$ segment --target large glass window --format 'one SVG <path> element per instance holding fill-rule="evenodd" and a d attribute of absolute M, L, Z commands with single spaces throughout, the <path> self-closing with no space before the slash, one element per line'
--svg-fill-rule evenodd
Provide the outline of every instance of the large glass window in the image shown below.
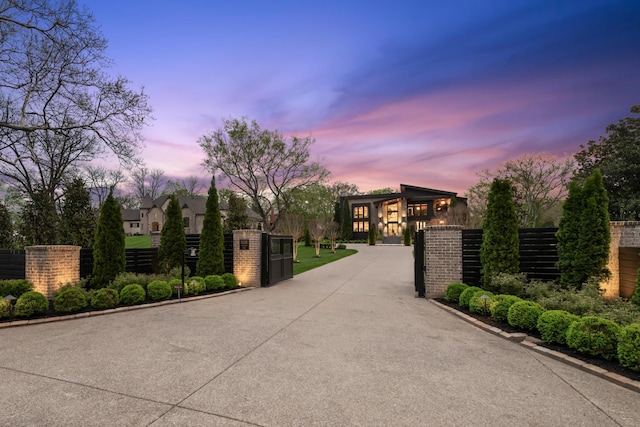
<path fill-rule="evenodd" d="M 359 219 L 368 219 L 369 217 L 368 206 L 354 206 L 353 209 L 353 213 L 352 217 L 354 220 Z"/>
<path fill-rule="evenodd" d="M 354 221 L 353 224 L 353 232 L 368 232 L 369 230 L 369 222 L 367 221 Z"/>
<path fill-rule="evenodd" d="M 414 217 L 427 216 L 428 214 L 428 208 L 426 203 L 409 203 L 407 207 L 407 211 L 408 217 Z"/>
<path fill-rule="evenodd" d="M 446 212 L 448 209 L 448 200 L 446 199 L 439 199 L 434 202 L 434 207 L 436 212 Z"/>

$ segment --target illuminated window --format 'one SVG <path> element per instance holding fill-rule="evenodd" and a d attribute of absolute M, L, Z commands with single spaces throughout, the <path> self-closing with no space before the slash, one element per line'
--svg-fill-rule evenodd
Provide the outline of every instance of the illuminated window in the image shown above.
<path fill-rule="evenodd" d="M 434 202 L 434 208 L 436 212 L 446 212 L 448 208 L 448 200 L 446 199 L 439 199 Z"/>
<path fill-rule="evenodd" d="M 353 209 L 353 219 L 367 219 L 369 218 L 368 207 L 369 206 L 354 206 Z"/>
<path fill-rule="evenodd" d="M 407 213 L 409 217 L 414 217 L 427 216 L 428 214 L 428 208 L 426 203 L 409 203 L 407 207 Z"/>
<path fill-rule="evenodd" d="M 356 221 L 354 222 L 353 223 L 353 232 L 368 232 L 369 230 L 369 222 L 365 221 Z"/>

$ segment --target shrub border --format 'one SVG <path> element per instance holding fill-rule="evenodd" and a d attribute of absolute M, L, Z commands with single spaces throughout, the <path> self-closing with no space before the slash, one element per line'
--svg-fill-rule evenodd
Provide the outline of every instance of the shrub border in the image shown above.
<path fill-rule="evenodd" d="M 432 299 L 427 300 L 440 308 L 492 334 L 511 341 L 531 350 L 577 368 L 628 389 L 640 393 L 640 382 L 606 370 L 560 352 L 538 345 L 538 339 L 530 336 L 523 332 L 511 333 L 506 332 L 496 327 L 487 324 L 465 313 Z"/>
<path fill-rule="evenodd" d="M 204 299 L 213 298 L 235 293 L 251 290 L 258 287 L 243 287 L 235 289 L 216 293 L 189 297 L 189 296 L 178 299 L 173 299 L 155 302 L 146 303 L 129 306 L 121 306 L 116 308 L 78 313 L 74 314 L 53 316 L 44 318 L 28 319 L 15 320 L 8 322 L 0 322 L 0 329 L 11 327 L 23 326 L 28 325 L 54 322 L 105 315 L 115 313 L 148 308 L 172 304 L 176 304 Z"/>

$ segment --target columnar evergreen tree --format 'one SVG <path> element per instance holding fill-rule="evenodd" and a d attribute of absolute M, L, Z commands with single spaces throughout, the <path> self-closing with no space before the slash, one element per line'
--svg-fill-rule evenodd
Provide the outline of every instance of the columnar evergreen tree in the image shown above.
<path fill-rule="evenodd" d="M 224 222 L 223 231 L 226 233 L 230 233 L 236 230 L 245 229 L 249 229 L 249 218 L 247 212 L 247 205 L 246 200 L 236 195 L 234 192 L 230 192 L 228 196 L 228 214 Z"/>
<path fill-rule="evenodd" d="M 13 227 L 10 213 L 4 204 L 0 201 L 0 248 L 11 248 L 13 245 Z"/>
<path fill-rule="evenodd" d="M 376 228 L 374 224 L 370 224 L 369 226 L 368 237 L 368 244 L 371 245 L 375 245 L 376 243 L 377 237 Z"/>
<path fill-rule="evenodd" d="M 558 267 L 561 273 L 560 283 L 563 287 L 580 289 L 587 280 L 592 277 L 600 279 L 606 278 L 610 273 L 607 267 L 610 247 L 610 228 L 607 193 L 599 170 L 595 169 L 591 176 L 586 179 L 582 188 L 576 182 L 572 182 L 569 189 L 569 194 L 563 206 L 563 214 L 557 234 L 558 240 Z"/>
<path fill-rule="evenodd" d="M 58 242 L 57 235 L 58 223 L 59 219 L 54 201 L 46 191 L 40 189 L 32 192 L 31 200 L 26 203 L 21 216 L 22 221 L 20 231 L 24 239 L 25 246 L 32 245 L 52 245 Z"/>
<path fill-rule="evenodd" d="M 557 247 L 558 257 L 558 261 L 557 266 L 560 272 L 560 285 L 565 288 L 575 287 L 582 282 L 576 266 L 576 260 L 581 231 L 580 218 L 581 220 L 581 214 L 584 209 L 584 201 L 582 195 L 582 188 L 576 181 L 572 181 L 569 186 L 568 196 L 564 202 L 562 214 L 559 224 L 559 228 L 556 234 L 558 241 Z"/>
<path fill-rule="evenodd" d="M 208 275 L 220 275 L 224 273 L 224 237 L 220 212 L 218 194 L 215 184 L 215 176 L 213 176 L 208 194 L 202 232 L 200 237 L 199 250 L 199 256 L 196 268 L 198 275 L 204 277 Z"/>
<path fill-rule="evenodd" d="M 495 178 L 492 183 L 488 198 L 487 210 L 483 226 L 483 238 L 480 253 L 482 268 L 481 272 L 485 288 L 489 286 L 492 276 L 499 273 L 519 273 L 519 248 L 518 221 L 512 194 L 511 185 L 509 181 Z"/>
<path fill-rule="evenodd" d="M 584 206 L 580 219 L 580 225 L 581 231 L 577 249 L 576 269 L 582 275 L 579 287 L 591 277 L 602 279 L 609 276 L 610 272 L 607 267 L 610 247 L 610 225 L 608 209 L 608 199 L 600 171 L 596 168 L 592 175 L 586 180 L 583 188 Z"/>
<path fill-rule="evenodd" d="M 77 178 L 66 185 L 60 218 L 60 234 L 59 243 L 64 244 L 81 246 L 87 248 L 92 246 L 96 227 L 96 216 L 91 204 L 89 192 L 86 188 L 82 178 Z"/>
<path fill-rule="evenodd" d="M 341 223 L 341 238 L 344 240 L 353 240 L 353 228 L 349 204 L 346 198 L 343 202 L 342 210 Z"/>
<path fill-rule="evenodd" d="M 183 259 L 186 248 L 186 240 L 181 207 L 177 197 L 172 194 L 165 213 L 165 221 L 162 227 L 160 245 L 158 252 L 158 257 L 159 265 L 161 270 L 167 272 L 174 268 L 182 266 Z"/>
<path fill-rule="evenodd" d="M 94 240 L 93 251 L 93 271 L 91 279 L 91 287 L 96 288 L 102 288 L 108 286 L 111 281 L 120 273 L 124 272 L 126 264 L 125 249 L 125 236 L 120 206 L 117 201 L 113 196 L 113 187 L 102 206 Z"/>

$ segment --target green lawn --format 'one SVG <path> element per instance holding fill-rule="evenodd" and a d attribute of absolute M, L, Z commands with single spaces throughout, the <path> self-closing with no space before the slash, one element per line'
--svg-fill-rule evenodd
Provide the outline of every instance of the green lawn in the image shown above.
<path fill-rule="evenodd" d="M 294 269 L 294 275 L 313 269 L 337 260 L 357 253 L 357 250 L 353 249 L 342 249 L 336 250 L 336 253 L 331 253 L 330 249 L 320 249 L 320 258 L 315 258 L 315 251 L 314 247 L 306 247 L 301 243 L 299 247 L 298 258 L 299 262 L 294 264 L 293 271 Z"/>
<path fill-rule="evenodd" d="M 127 236 L 125 239 L 125 248 L 129 249 L 130 248 L 151 248 L 151 236 L 147 235 L 143 235 L 141 236 Z"/>

